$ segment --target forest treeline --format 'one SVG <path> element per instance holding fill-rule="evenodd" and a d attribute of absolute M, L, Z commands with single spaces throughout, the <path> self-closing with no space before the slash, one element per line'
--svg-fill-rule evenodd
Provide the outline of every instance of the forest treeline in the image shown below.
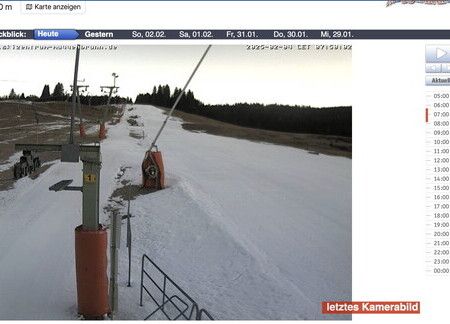
<path fill-rule="evenodd" d="M 307 106 L 296 106 L 273 104 L 267 105 L 256 103 L 240 103 L 221 105 L 213 105 L 205 104 L 195 98 L 194 93 L 190 90 L 183 94 L 177 107 L 178 110 L 241 126 L 287 132 L 321 134 L 329 135 L 352 136 L 352 107 L 348 106 L 328 107 L 318 108 Z M 172 93 L 168 85 L 160 85 L 153 87 L 152 93 L 139 94 L 134 102 L 137 104 L 147 104 L 164 107 L 171 107 L 182 90 L 176 87 Z"/>
<path fill-rule="evenodd" d="M 33 95 L 17 94 L 12 88 L 8 96 L 0 97 L 0 100 L 23 100 L 35 102 L 67 101 L 70 102 L 72 101 L 72 92 L 66 92 L 62 83 L 58 82 L 55 86 L 52 92 L 50 92 L 50 87 L 48 84 L 44 85 L 42 92 L 40 97 Z M 80 102 L 84 105 L 91 105 L 93 106 L 106 105 L 108 100 L 108 95 L 104 95 L 100 96 L 94 95 L 94 96 L 83 93 L 80 93 Z M 112 96 L 110 103 L 113 104 L 117 104 L 132 103 L 132 99 L 118 96 Z"/>

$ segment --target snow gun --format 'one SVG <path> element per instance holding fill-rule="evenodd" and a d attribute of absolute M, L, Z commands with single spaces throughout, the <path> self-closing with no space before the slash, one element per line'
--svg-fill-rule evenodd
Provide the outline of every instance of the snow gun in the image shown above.
<path fill-rule="evenodd" d="M 203 54 L 177 98 L 162 124 L 150 146 L 149 150 L 145 154 L 142 164 L 142 184 L 144 188 L 160 190 L 165 187 L 163 158 L 162 152 L 158 150 L 156 143 L 173 112 L 176 108 L 192 79 L 196 73 L 210 49 L 212 45 L 209 45 Z"/>

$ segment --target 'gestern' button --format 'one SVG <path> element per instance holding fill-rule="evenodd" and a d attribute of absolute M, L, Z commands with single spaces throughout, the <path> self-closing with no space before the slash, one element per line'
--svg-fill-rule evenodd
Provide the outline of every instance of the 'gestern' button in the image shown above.
<path fill-rule="evenodd" d="M 77 39 L 79 35 L 77 31 L 76 30 L 62 29 L 36 29 L 38 30 L 34 30 L 34 39 L 37 40 L 73 40 Z"/>

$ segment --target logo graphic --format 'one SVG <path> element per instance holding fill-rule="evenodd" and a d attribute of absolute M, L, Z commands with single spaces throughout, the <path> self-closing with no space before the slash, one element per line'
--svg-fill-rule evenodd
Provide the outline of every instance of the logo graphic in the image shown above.
<path fill-rule="evenodd" d="M 388 0 L 386 4 L 386 7 L 399 3 L 404 4 L 415 4 L 417 3 L 429 5 L 441 5 L 448 4 L 449 2 L 449 0 Z"/>

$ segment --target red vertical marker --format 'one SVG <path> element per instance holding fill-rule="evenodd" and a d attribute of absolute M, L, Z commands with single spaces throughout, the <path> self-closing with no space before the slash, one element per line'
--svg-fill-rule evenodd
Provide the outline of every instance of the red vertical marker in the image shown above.
<path fill-rule="evenodd" d="M 425 111 L 425 118 L 427 124 L 429 120 L 428 108 L 426 108 Z"/>

